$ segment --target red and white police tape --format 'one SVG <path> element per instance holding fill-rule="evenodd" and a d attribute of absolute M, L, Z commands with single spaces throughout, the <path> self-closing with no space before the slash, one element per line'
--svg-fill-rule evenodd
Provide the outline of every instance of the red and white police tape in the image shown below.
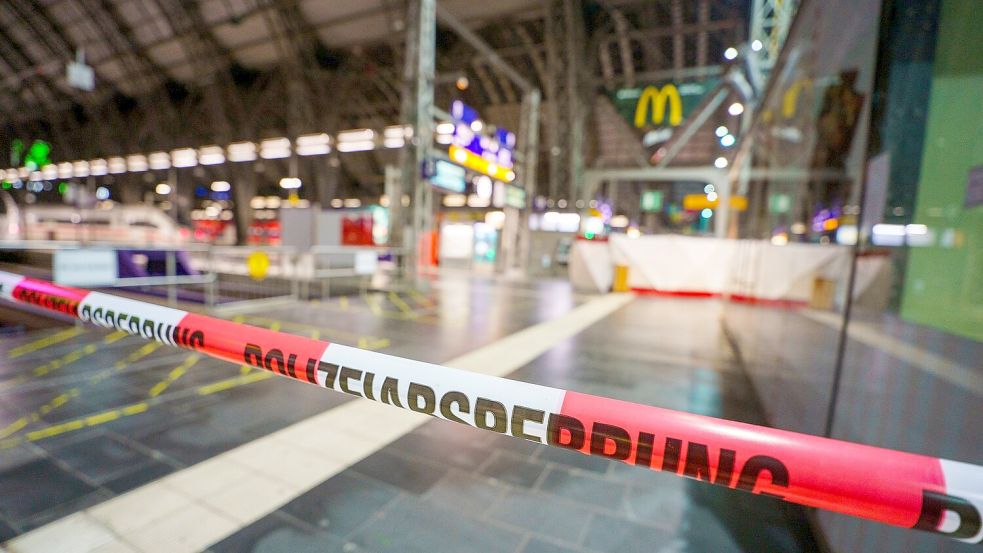
<path fill-rule="evenodd" d="M 228 361 L 265 369 L 300 381 L 479 428 L 728 487 L 895 525 L 934 532 L 972 543 L 983 542 L 983 467 L 979 466 L 637 404 L 464 371 L 259 328 L 115 296 L 65 287 L 0 271 L 0 297 L 66 314 L 90 323 L 206 354 Z"/>

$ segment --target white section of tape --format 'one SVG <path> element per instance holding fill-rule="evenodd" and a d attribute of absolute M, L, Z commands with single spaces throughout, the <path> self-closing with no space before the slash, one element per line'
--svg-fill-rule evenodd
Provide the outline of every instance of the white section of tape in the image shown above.
<path fill-rule="evenodd" d="M 964 499 L 969 502 L 975 507 L 978 514 L 983 515 L 983 467 L 943 459 L 939 460 L 945 480 L 946 493 L 950 495 Z M 958 514 L 951 511 L 946 511 L 939 529 L 942 533 L 950 533 L 956 530 L 962 522 L 959 518 Z M 959 540 L 971 543 L 979 543 L 983 537 L 983 527 L 981 527 L 977 534 L 970 538 Z"/>
<path fill-rule="evenodd" d="M 338 344 L 330 344 L 320 360 L 340 367 L 333 384 L 333 390 L 342 391 L 342 366 L 363 371 L 358 380 L 347 378 L 348 389 L 364 396 L 365 373 L 373 373 L 372 394 L 376 401 L 385 401 L 389 396 L 382 391 L 387 378 L 395 379 L 398 399 L 403 408 L 410 408 L 410 384 L 415 383 L 423 384 L 422 395 L 414 395 L 417 407 L 424 407 L 428 389 L 433 391 L 433 416 L 453 421 L 442 413 L 442 401 L 449 392 L 461 392 L 467 399 L 466 403 L 455 396 L 456 400 L 443 407 L 469 425 L 481 428 L 492 428 L 505 422 L 505 432 L 511 435 L 516 405 L 542 412 L 542 422 L 537 422 L 536 412 L 521 418 L 522 431 L 546 444 L 546 430 L 549 413 L 559 413 L 566 392 L 562 390 L 465 371 L 358 349 Z M 484 420 L 476 421 L 475 413 L 479 406 L 479 398 L 489 398 L 482 402 Z M 325 386 L 326 374 L 320 370 L 317 376 L 319 385 Z M 504 406 L 504 419 L 499 409 L 498 404 Z"/>
<path fill-rule="evenodd" d="M 0 271 L 0 298 L 10 300 L 14 300 L 12 295 L 14 288 L 26 277 L 6 272 Z"/>
<path fill-rule="evenodd" d="M 174 345 L 172 338 L 172 331 L 187 314 L 187 312 L 144 302 L 113 296 L 97 292 L 90 292 L 80 304 L 77 312 L 80 320 L 108 328 L 112 328 L 170 345 Z"/>

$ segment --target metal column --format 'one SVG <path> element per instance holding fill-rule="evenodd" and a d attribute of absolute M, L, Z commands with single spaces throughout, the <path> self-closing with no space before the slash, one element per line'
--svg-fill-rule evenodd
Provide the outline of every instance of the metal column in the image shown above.
<path fill-rule="evenodd" d="M 548 7 L 545 32 L 548 66 L 547 98 L 550 106 L 548 135 L 550 150 L 550 165 L 548 193 L 552 199 L 567 198 L 571 204 L 585 196 L 583 183 L 584 159 L 584 135 L 588 110 L 590 103 L 583 98 L 584 91 L 589 90 L 585 76 L 585 31 L 582 2 L 578 0 L 552 0 Z"/>
<path fill-rule="evenodd" d="M 411 0 L 408 5 L 406 42 L 401 103 L 401 122 L 410 129 L 412 136 L 407 138 L 409 145 L 400 151 L 402 177 L 391 198 L 389 207 L 391 220 L 390 241 L 393 246 L 406 248 L 403 258 L 403 269 L 408 277 L 415 275 L 418 262 L 420 240 L 424 233 L 433 229 L 433 196 L 431 188 L 422 179 L 422 167 L 432 158 L 433 126 L 432 110 L 434 103 L 436 20 L 436 0 Z M 408 226 L 401 200 L 403 193 L 410 193 L 412 198 L 412 218 Z"/>

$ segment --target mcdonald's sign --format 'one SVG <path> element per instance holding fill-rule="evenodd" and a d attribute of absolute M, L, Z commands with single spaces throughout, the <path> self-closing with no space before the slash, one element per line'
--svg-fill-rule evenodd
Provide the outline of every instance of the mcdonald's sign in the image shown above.
<path fill-rule="evenodd" d="M 649 86 L 644 89 L 639 97 L 635 108 L 634 121 L 635 128 L 644 128 L 648 123 L 650 114 L 652 124 L 661 125 L 665 123 L 668 108 L 668 124 L 673 127 L 680 125 L 683 119 L 683 105 L 679 90 L 674 84 L 669 83 L 661 87 Z"/>
<path fill-rule="evenodd" d="M 637 129 L 644 129 L 654 127 L 666 129 L 679 126 L 685 118 L 697 108 L 707 93 L 715 87 L 719 81 L 718 77 L 712 76 L 703 79 L 687 81 L 667 81 L 650 83 L 644 86 L 620 89 L 610 92 L 611 101 L 617 111 L 629 125 Z"/>

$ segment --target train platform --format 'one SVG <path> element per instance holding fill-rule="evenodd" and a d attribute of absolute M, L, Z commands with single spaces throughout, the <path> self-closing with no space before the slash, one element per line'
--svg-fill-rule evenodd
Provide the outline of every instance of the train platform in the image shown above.
<path fill-rule="evenodd" d="M 67 326 L 4 339 L 0 345 L 7 359 L 0 378 L 0 537 L 10 551 L 42 551 L 55 544 L 75 543 L 78 551 L 500 551 L 504 552 L 711 551 L 818 551 L 802 509 L 770 498 L 739 493 L 558 449 L 544 447 L 384 407 L 369 420 L 355 415 L 369 403 L 200 355 L 89 327 Z M 426 289 L 368 293 L 235 315 L 238 322 L 555 387 L 753 423 L 764 423 L 761 409 L 719 326 L 720 301 L 577 295 L 566 282 L 502 283 L 487 279 L 438 277 Z M 320 429 L 298 444 L 286 445 L 283 437 L 297 427 Z"/>

